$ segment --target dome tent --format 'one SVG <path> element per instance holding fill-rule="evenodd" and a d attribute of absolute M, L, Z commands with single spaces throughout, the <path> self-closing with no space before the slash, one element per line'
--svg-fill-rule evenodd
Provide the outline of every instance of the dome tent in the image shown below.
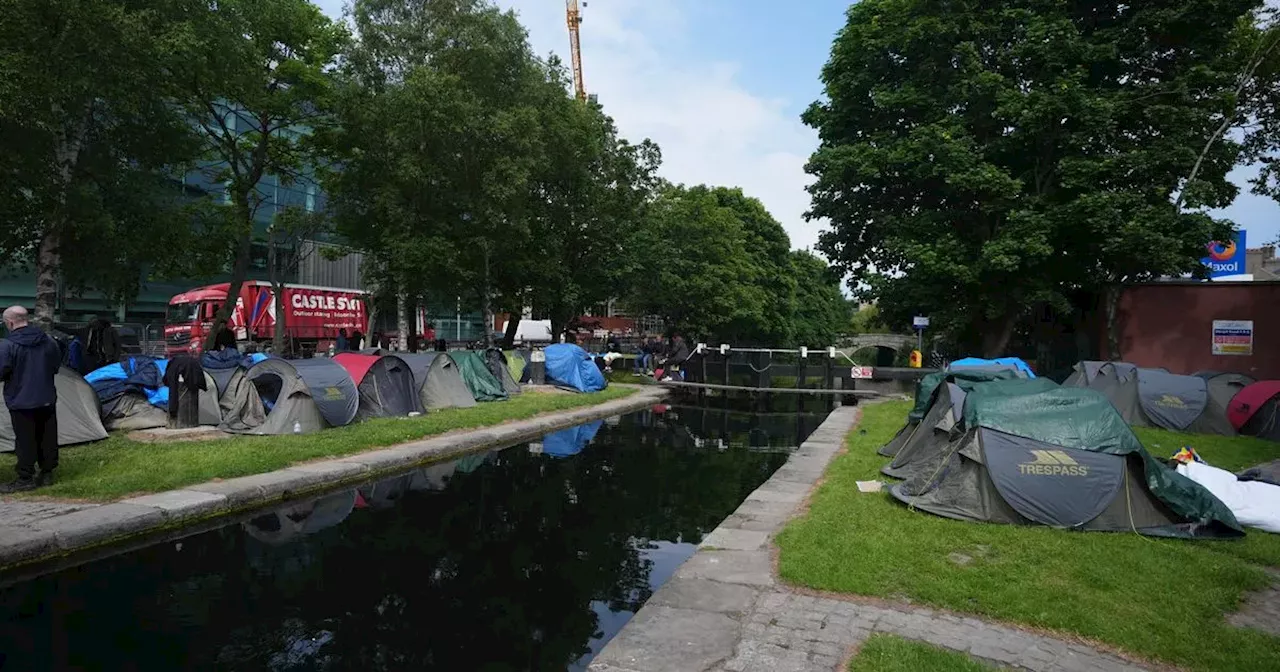
<path fill-rule="evenodd" d="M 1242 434 L 1280 442 L 1280 380 L 1267 380 L 1255 383 L 1246 387 L 1235 396 L 1228 408 L 1228 417 L 1233 426 Z"/>
<path fill-rule="evenodd" d="M 459 350 L 448 353 L 459 368 L 463 378 L 476 401 L 482 402 L 503 400 L 507 399 L 508 395 L 502 382 L 494 376 L 488 367 L 485 357 L 479 352 L 467 350 Z"/>
<path fill-rule="evenodd" d="M 1212 371 L 1202 371 L 1192 374 L 1207 381 L 1210 398 L 1220 406 L 1225 409 L 1229 408 L 1231 402 L 1235 395 L 1246 387 L 1256 382 L 1253 378 L 1244 374 Z"/>
<path fill-rule="evenodd" d="M 167 426 L 170 391 L 163 380 L 169 361 L 165 359 L 158 359 L 140 355 L 123 357 L 120 362 L 96 369 L 85 376 L 85 380 L 92 386 L 99 399 L 102 422 L 108 431 L 153 429 Z M 205 371 L 205 389 L 198 392 L 198 425 L 216 426 L 222 421 L 222 410 L 219 405 L 217 381 L 209 372 Z"/>
<path fill-rule="evenodd" d="M 487 368 L 502 385 L 503 389 L 508 396 L 515 396 L 521 393 L 521 388 L 517 380 L 512 374 L 508 360 L 507 355 L 499 349 L 494 348 L 486 351 L 485 358 Z"/>
<path fill-rule="evenodd" d="M 65 366 L 60 368 L 54 380 L 57 394 L 56 410 L 58 421 L 58 445 L 65 446 L 95 441 L 107 438 L 108 434 L 101 421 L 98 399 L 92 387 L 75 371 Z M 4 405 L 2 393 L 4 383 L 0 383 L 0 415 L 0 452 L 12 452 L 14 448 L 14 436 L 10 415 Z"/>
<path fill-rule="evenodd" d="M 339 353 L 332 360 L 347 370 L 357 387 L 359 399 L 356 421 L 379 417 L 402 417 L 424 410 L 419 403 L 417 390 L 410 365 L 403 359 L 394 355 L 376 356 L 351 353 Z"/>
<path fill-rule="evenodd" d="M 891 495 L 916 509 L 953 519 L 1010 524 L 1040 524 L 1058 528 L 1094 531 L 1135 531 L 1149 536 L 1194 537 L 1237 537 L 1244 534 L 1231 511 L 1207 490 L 1149 455 L 1112 405 L 1097 391 L 1078 388 L 1060 388 L 1029 395 L 973 394 L 965 401 L 964 430 L 953 438 L 942 453 L 942 463 L 929 474 L 893 485 Z"/>
<path fill-rule="evenodd" d="M 1227 418 L 1226 409 L 1211 397 L 1207 380 L 1199 377 L 1173 374 L 1163 370 L 1139 368 L 1131 364 L 1112 362 L 1101 367 L 1090 388 L 1103 394 L 1130 425 L 1204 434 L 1235 435 L 1236 431 Z"/>
<path fill-rule="evenodd" d="M 545 367 L 547 382 L 558 387 L 580 392 L 595 392 L 607 388 L 607 380 L 594 362 L 593 357 L 578 345 L 562 343 L 548 346 L 545 350 Z"/>
<path fill-rule="evenodd" d="M 420 404 L 424 410 L 454 407 L 471 407 L 476 405 L 476 401 L 462 375 L 460 368 L 449 354 L 440 352 L 428 352 L 424 353 L 403 353 L 398 356 L 407 363 L 412 373 Z"/>
<path fill-rule="evenodd" d="M 317 431 L 326 427 L 344 426 L 354 419 L 357 413 L 359 393 L 346 369 L 329 359 L 286 360 L 272 357 L 260 361 L 247 371 L 245 381 L 236 390 L 220 428 L 227 432 L 266 435 L 292 434 L 296 424 L 302 433 Z"/>
<path fill-rule="evenodd" d="M 1004 379 L 1024 378 L 1026 376 L 1014 366 L 984 366 L 982 367 L 962 367 L 958 369 L 933 372 L 924 376 L 916 383 L 914 409 L 909 413 L 907 424 L 884 446 L 878 452 L 881 456 L 894 457 L 909 439 L 912 433 L 928 411 L 933 402 L 934 393 L 945 380 L 976 382 Z"/>

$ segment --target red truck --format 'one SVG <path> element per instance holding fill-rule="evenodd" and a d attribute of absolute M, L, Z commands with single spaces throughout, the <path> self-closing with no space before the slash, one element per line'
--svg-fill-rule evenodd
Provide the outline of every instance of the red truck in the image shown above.
<path fill-rule="evenodd" d="M 339 329 L 346 329 L 348 334 L 358 330 L 367 334 L 366 294 L 355 290 L 297 285 L 286 285 L 284 303 L 286 310 L 285 329 L 293 347 L 324 349 L 337 338 Z M 192 289 L 172 297 L 169 302 L 165 331 L 166 354 L 171 355 L 185 353 L 199 353 L 212 326 L 214 315 L 227 298 L 229 282 Z M 259 281 L 245 281 L 228 324 L 240 342 L 269 342 L 274 338 L 276 323 L 276 309 L 271 283 Z"/>

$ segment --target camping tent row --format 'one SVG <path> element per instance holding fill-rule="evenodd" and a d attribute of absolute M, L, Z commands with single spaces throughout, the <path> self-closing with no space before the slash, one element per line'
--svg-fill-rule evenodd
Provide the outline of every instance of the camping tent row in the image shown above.
<path fill-rule="evenodd" d="M 1174 431 L 1232 436 L 1238 432 L 1226 413 L 1231 400 L 1253 380 L 1247 376 L 1231 373 L 1203 372 L 1193 375 L 1177 375 L 1160 368 L 1141 368 L 1131 363 L 1085 361 L 1077 364 L 1074 371 L 1063 384 L 1067 387 L 1086 388 L 1100 392 L 1111 402 L 1122 418 L 1132 426 L 1161 428 Z"/>
<path fill-rule="evenodd" d="M 506 363 L 519 357 L 521 370 L 525 361 L 517 354 L 487 356 L 477 352 L 460 351 L 449 353 L 425 353 L 378 356 L 342 353 L 333 359 L 285 360 L 261 355 L 220 357 L 208 352 L 203 359 L 206 389 L 198 392 L 199 423 L 237 434 L 284 434 L 340 426 L 363 418 L 404 416 L 430 409 L 474 406 L 476 402 L 504 399 L 521 391 Z M 85 378 L 65 366 L 55 379 L 58 391 L 59 445 L 71 445 L 104 439 L 109 431 L 147 429 L 167 426 L 168 388 L 162 384 L 168 361 L 137 356 L 92 372 Z M 13 451 L 13 434 L 7 413 L 0 413 L 0 452 Z"/>
<path fill-rule="evenodd" d="M 959 370 L 946 373 L 930 395 L 923 417 L 912 426 L 884 473 L 904 480 L 890 487 L 891 495 L 916 509 L 955 519 L 1012 524 L 1040 524 L 1060 528 L 1105 531 L 1133 531 L 1152 536 L 1201 537 L 1230 537 L 1244 534 L 1231 511 L 1209 491 L 1149 455 L 1110 401 L 1095 389 L 1061 387 L 1045 379 L 993 378 L 979 381 Z"/>

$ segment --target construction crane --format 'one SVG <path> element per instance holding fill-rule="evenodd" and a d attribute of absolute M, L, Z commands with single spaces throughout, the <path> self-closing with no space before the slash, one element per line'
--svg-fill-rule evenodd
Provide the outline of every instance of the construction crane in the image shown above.
<path fill-rule="evenodd" d="M 566 11 L 567 21 L 570 37 L 571 59 L 575 94 L 578 100 L 586 101 L 587 97 L 583 80 L 583 75 L 580 44 L 580 26 L 582 22 L 582 18 L 578 0 L 566 0 Z M 581 5 L 586 6 L 585 1 Z"/>

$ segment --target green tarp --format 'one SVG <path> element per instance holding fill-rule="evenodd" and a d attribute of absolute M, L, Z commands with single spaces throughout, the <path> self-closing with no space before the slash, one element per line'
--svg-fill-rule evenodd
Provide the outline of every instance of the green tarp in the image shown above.
<path fill-rule="evenodd" d="M 509 398 L 502 384 L 488 369 L 481 353 L 474 351 L 452 351 L 448 354 L 455 361 L 462 376 L 475 399 L 482 402 L 504 400 Z"/>
<path fill-rule="evenodd" d="M 931 373 L 921 378 L 916 387 L 915 404 L 909 415 L 909 422 L 918 422 L 928 410 L 935 391 L 944 380 L 950 380 L 966 390 L 971 389 L 973 384 L 988 381 L 1022 379 L 1022 375 L 1015 368 L 1001 369 L 985 368 L 962 368 Z"/>
<path fill-rule="evenodd" d="M 977 390 L 966 399 L 964 417 L 967 428 L 982 427 L 1051 444 L 1088 451 L 1120 455 L 1138 454 L 1143 461 L 1145 482 L 1152 493 L 1173 512 L 1188 520 L 1201 525 L 1219 525 L 1243 533 L 1230 510 L 1207 490 L 1154 458 L 1146 451 L 1125 421 L 1102 393 L 1085 388 L 1059 388 L 1034 394 L 1017 396 L 994 393 L 981 389 Z"/>

